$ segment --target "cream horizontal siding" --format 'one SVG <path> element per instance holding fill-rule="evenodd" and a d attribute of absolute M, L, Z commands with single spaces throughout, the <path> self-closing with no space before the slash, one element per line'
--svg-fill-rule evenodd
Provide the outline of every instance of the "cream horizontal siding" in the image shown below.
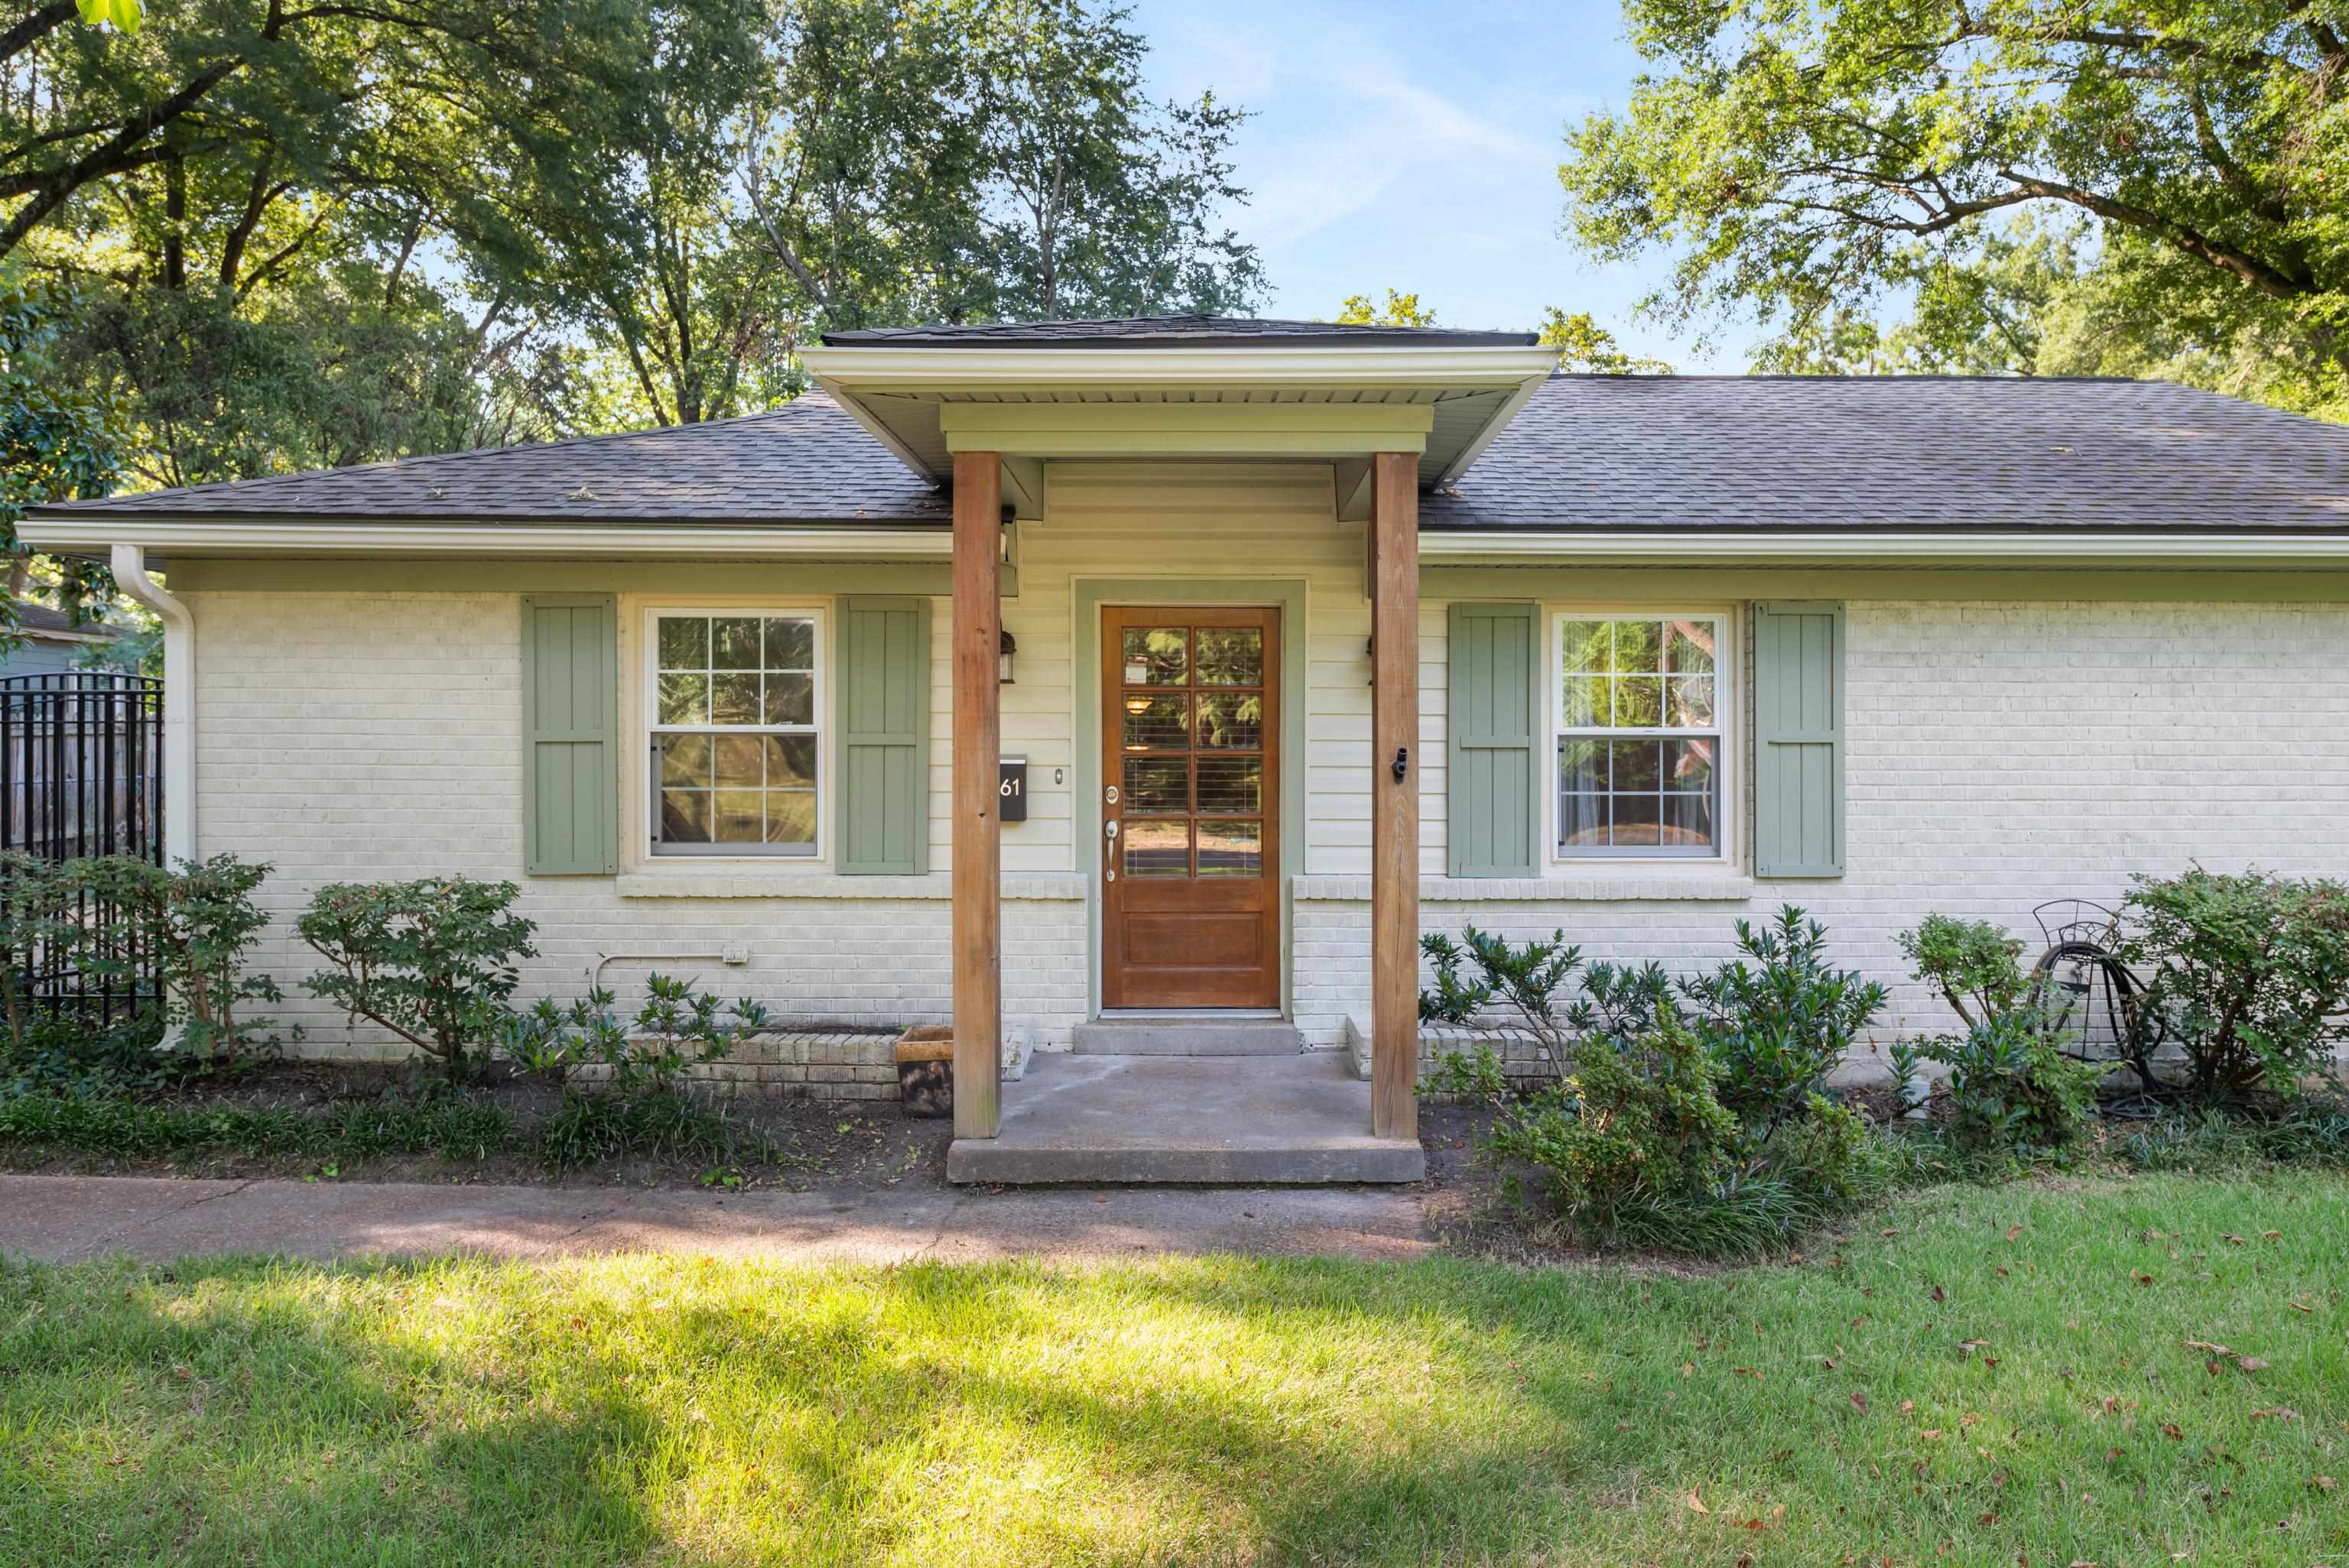
<path fill-rule="evenodd" d="M 1368 607 L 1363 596 L 1362 527 L 1336 521 L 1330 470 L 1322 464 L 1060 462 L 1048 467 L 1046 521 L 1020 525 L 1020 594 L 1005 603 L 1005 623 L 1019 643 L 1016 685 L 1003 693 L 1006 748 L 1030 757 L 1030 822 L 1005 829 L 1005 870 L 1092 870 L 1101 815 L 1097 802 L 1076 802 L 1074 657 L 1092 639 L 1075 623 L 1080 580 L 1163 578 L 1304 582 L 1307 624 L 1282 628 L 1285 637 L 1306 639 L 1306 690 L 1283 694 L 1285 703 L 1304 703 L 1306 756 L 1282 758 L 1284 789 L 1306 789 L 1306 843 L 1285 855 L 1284 873 L 1363 872 L 1368 868 L 1366 787 L 1359 776 L 1350 792 L 1345 770 L 1365 777 L 1369 767 Z"/>

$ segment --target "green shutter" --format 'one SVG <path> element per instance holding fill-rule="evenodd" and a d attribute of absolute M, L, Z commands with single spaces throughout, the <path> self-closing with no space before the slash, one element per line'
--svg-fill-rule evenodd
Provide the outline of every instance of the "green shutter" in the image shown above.
<path fill-rule="evenodd" d="M 1529 603 L 1454 603 L 1449 608 L 1447 654 L 1449 677 L 1446 831 L 1449 873 L 1455 877 L 1526 877 L 1537 874 L 1539 760 L 1537 748 L 1539 633 L 1537 607 Z"/>
<path fill-rule="evenodd" d="M 522 597 L 525 868 L 532 874 L 610 874 L 617 870 L 617 598 L 611 594 L 536 594 Z"/>
<path fill-rule="evenodd" d="M 1845 871 L 1845 697 L 1844 609 L 1838 603 L 1777 603 L 1755 606 L 1755 873 L 1767 878 L 1833 878 Z"/>
<path fill-rule="evenodd" d="M 928 750 L 930 707 L 930 601 L 921 598 L 852 598 L 842 601 L 838 638 L 838 753 L 839 870 L 844 874 L 920 874 L 928 872 Z"/>

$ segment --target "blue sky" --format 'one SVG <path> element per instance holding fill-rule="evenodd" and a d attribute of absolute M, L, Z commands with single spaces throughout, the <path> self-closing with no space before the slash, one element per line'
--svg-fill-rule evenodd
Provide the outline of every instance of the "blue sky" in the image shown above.
<path fill-rule="evenodd" d="M 1654 323 L 1631 318 L 1650 268 L 1594 265 L 1558 234 L 1563 199 L 1555 174 L 1566 126 L 1597 108 L 1623 107 L 1640 61 L 1626 43 L 1616 0 L 1560 0 L 1552 4 L 1321 3 L 1316 0 L 1137 0 L 1133 24 L 1153 42 L 1151 74 L 1160 96 L 1195 97 L 1206 88 L 1254 112 L 1236 148 L 1240 179 L 1255 198 L 1233 221 L 1262 251 L 1274 289 L 1264 314 L 1326 318 L 1347 294 L 1415 289 L 1445 325 L 1528 328 L 1548 304 L 1591 312 L 1633 352 L 1670 360 L 1684 370 L 1743 368 L 1748 330 L 1720 332 L 1708 356 Z"/>

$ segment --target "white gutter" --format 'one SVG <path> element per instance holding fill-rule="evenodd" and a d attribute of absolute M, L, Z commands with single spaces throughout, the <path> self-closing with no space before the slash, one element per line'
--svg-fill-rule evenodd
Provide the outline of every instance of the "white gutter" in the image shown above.
<path fill-rule="evenodd" d="M 1779 532 L 1726 530 L 1624 530 L 1560 533 L 1526 530 L 1422 531 L 1418 545 L 1422 561 L 1510 563 L 1605 560 L 1645 563 L 1691 561 L 2007 560 L 2120 560 L 2349 562 L 2349 531 L 2337 534 L 2225 532 L 2091 532 L 2056 528 L 2030 531 L 1818 531 Z"/>
<path fill-rule="evenodd" d="M 763 558 L 949 560 L 953 547 L 946 518 L 936 529 L 898 527 L 792 529 L 753 524 L 731 527 L 698 525 L 616 527 L 582 523 L 481 523 L 274 521 L 251 516 L 158 518 L 94 511 L 85 516 L 50 515 L 26 519 L 17 528 L 20 539 L 39 550 L 107 549 L 126 531 L 136 531 L 146 548 L 162 554 L 237 554 L 460 556 L 737 556 Z"/>
<path fill-rule="evenodd" d="M 931 348 L 858 346 L 802 348 L 802 364 L 829 389 L 968 388 L 981 387 L 1180 387 L 1192 385 L 1343 387 L 1502 387 L 1547 377 L 1557 364 L 1557 350 L 1537 346 L 1409 346 L 1179 348 Z"/>
<path fill-rule="evenodd" d="M 188 608 L 147 575 L 144 546 L 116 542 L 111 550 L 111 569 L 117 585 L 126 594 L 158 614 L 164 629 L 164 705 L 162 746 L 165 864 L 197 859 L 195 743 L 195 626 Z"/>

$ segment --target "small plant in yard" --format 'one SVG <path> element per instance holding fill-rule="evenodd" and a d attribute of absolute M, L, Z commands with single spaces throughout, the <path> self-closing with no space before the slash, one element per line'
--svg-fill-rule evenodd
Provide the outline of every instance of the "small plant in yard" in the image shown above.
<path fill-rule="evenodd" d="M 2197 868 L 2172 878 L 2138 877 L 2125 903 L 2129 926 L 2117 956 L 2147 979 L 2146 1005 L 2186 1053 L 2189 1097 L 2205 1104 L 2240 1102 L 2261 1094 L 2289 1096 L 2299 1092 L 2302 1079 L 2320 1071 L 2342 1036 L 2341 1016 L 2349 1002 L 2349 887 L 2330 880 L 2293 880 L 2257 872 L 2221 875 Z"/>
<path fill-rule="evenodd" d="M 29 995 L 34 967 L 43 955 L 78 943 L 81 929 L 74 917 L 76 882 L 64 865 L 16 851 L 0 851 L 0 946 L 5 946 L 5 1014 L 12 1056 L 21 1057 L 26 1051 L 30 1024 Z"/>
<path fill-rule="evenodd" d="M 109 920 L 92 931 L 80 962 L 91 973 L 127 979 L 141 947 L 154 954 L 160 973 L 166 1028 L 178 1028 L 180 1048 L 197 1063 L 232 1067 L 254 1052 L 277 1047 L 274 1017 L 238 1016 L 241 1005 L 281 1003 L 284 995 L 273 976 L 245 972 L 249 952 L 270 919 L 253 897 L 272 868 L 221 854 L 200 862 L 182 861 L 171 871 L 133 856 L 112 856 L 73 862 L 70 868 Z"/>
<path fill-rule="evenodd" d="M 1694 1026 L 1723 1068 L 1723 1101 L 1765 1138 L 1782 1122 L 1799 1119 L 1888 999 L 1883 985 L 1828 965 L 1825 927 L 1795 906 L 1785 906 L 1771 924 L 1759 929 L 1743 919 L 1736 923 L 1737 944 L 1745 956 L 1723 965 L 1713 974 L 1683 981 L 1682 988 L 1694 1014 Z"/>
<path fill-rule="evenodd" d="M 2073 1060 L 2063 1053 L 2064 1037 L 2029 996 L 2029 981 L 2020 965 L 2022 944 L 1995 924 L 1932 914 L 1899 939 L 1917 978 L 1932 985 L 1965 1026 L 1964 1031 L 1903 1044 L 1894 1050 L 1894 1068 L 1906 1078 L 1916 1062 L 1928 1059 L 1948 1067 L 1953 1124 L 1959 1141 L 1973 1148 L 2029 1157 L 2054 1150 L 2075 1140 L 2094 1110 L 2097 1086 L 2107 1070 L 2103 1065 Z"/>
<path fill-rule="evenodd" d="M 400 882 L 333 884 L 321 888 L 297 923 L 297 932 L 330 965 L 305 981 L 315 994 L 394 1033 L 433 1058 L 450 1078 L 461 1081 L 474 1076 L 501 1039 L 511 997 L 520 983 L 517 959 L 534 955 L 532 923 L 510 911 L 520 891 L 511 882 L 486 883 L 460 877 Z"/>
<path fill-rule="evenodd" d="M 1458 944 L 1440 934 L 1424 936 L 1421 944 L 1435 976 L 1435 989 L 1420 993 L 1421 1020 L 1467 1025 L 1489 1011 L 1496 997 L 1508 1006 L 1537 1038 L 1555 1074 L 1562 1078 L 1569 1069 L 1578 1041 L 1596 1037 L 1625 1043 L 1654 1028 L 1659 1006 L 1671 999 L 1671 982 L 1660 965 L 1630 966 L 1605 962 L 1583 963 L 1580 947 L 1567 944 L 1559 930 L 1547 942 L 1529 940 L 1520 946 L 1468 924 Z M 1578 975 L 1580 996 L 1561 1006 L 1558 993 Z M 1475 978 L 1463 978 L 1463 965 L 1474 965 Z M 1475 1065 L 1464 1058 L 1462 1072 Z"/>
<path fill-rule="evenodd" d="M 669 1091 L 688 1067 L 716 1063 L 735 1052 L 746 1037 L 767 1026 L 765 1006 L 746 997 L 727 1005 L 697 991 L 693 983 L 655 974 L 648 977 L 647 1000 L 632 1018 L 624 1021 L 613 1012 L 614 994 L 600 989 L 566 1007 L 547 997 L 502 1026 L 502 1050 L 515 1065 L 569 1088 L 582 1068 L 595 1070 L 603 1082 L 619 1092 Z"/>

